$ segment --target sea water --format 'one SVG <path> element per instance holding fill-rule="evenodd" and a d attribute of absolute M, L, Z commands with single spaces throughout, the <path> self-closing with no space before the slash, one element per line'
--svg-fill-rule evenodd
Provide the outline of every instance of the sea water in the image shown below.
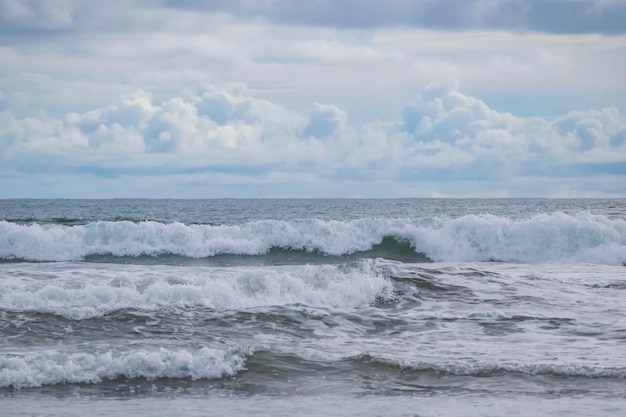
<path fill-rule="evenodd" d="M 236 415 L 457 416 L 622 415 L 626 402 L 626 200 L 468 199 L 333 200 L 0 200 L 0 416 Z"/>

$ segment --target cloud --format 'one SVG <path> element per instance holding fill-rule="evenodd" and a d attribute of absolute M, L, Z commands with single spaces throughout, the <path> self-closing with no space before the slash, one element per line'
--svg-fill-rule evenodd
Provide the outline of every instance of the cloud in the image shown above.
<path fill-rule="evenodd" d="M 309 113 L 309 121 L 303 133 L 303 137 L 312 137 L 320 139 L 331 136 L 346 126 L 347 122 L 347 113 L 335 106 L 329 105 L 325 105 L 318 103 L 314 103 Z"/>
<path fill-rule="evenodd" d="M 106 178 L 184 175 L 190 178 L 207 174 L 236 176 L 239 184 L 250 184 L 264 179 L 305 175 L 312 188 L 327 181 L 355 183 L 385 181 L 396 184 L 425 182 L 497 182 L 502 190 L 525 179 L 530 183 L 541 177 L 589 180 L 594 177 L 623 178 L 626 173 L 626 118 L 615 108 L 571 112 L 559 118 L 523 118 L 493 110 L 482 101 L 459 91 L 459 82 L 453 81 L 428 86 L 404 107 L 401 120 L 386 122 L 375 121 L 352 125 L 345 110 L 333 105 L 314 103 L 306 113 L 299 113 L 267 100 L 256 98 L 242 85 L 206 85 L 191 95 L 158 100 L 144 90 L 123 96 L 114 103 L 82 113 L 68 113 L 62 119 L 43 115 L 19 118 L 6 111 L 0 113 L 0 172 L 20 178 L 60 173 Z M 626 193 L 624 184 L 616 193 Z"/>
<path fill-rule="evenodd" d="M 568 166 L 573 167 L 579 163 L 607 164 L 626 162 L 626 150 L 623 139 L 626 119 L 616 108 L 571 112 L 564 116 L 555 119 L 537 118 L 520 118 L 508 113 L 501 113 L 493 110 L 480 100 L 458 92 L 458 84 L 453 82 L 430 86 L 404 109 L 402 127 L 424 146 L 431 144 L 428 148 L 433 157 L 442 152 L 461 151 L 471 157 L 474 172 L 486 170 L 497 172 L 517 165 L 527 171 L 538 169 L 544 170 L 548 167 Z M 584 175 L 594 171 L 586 169 Z"/>
<path fill-rule="evenodd" d="M 215 12 L 224 12 L 239 16 L 260 17 L 277 23 L 319 26 L 365 28 L 399 26 L 446 30 L 488 29 L 561 33 L 626 33 L 626 4 L 619 0 L 406 0 L 392 0 L 384 2 L 364 0 L 350 0 L 294 2 L 287 0 L 270 0 L 255 2 L 240 0 L 225 2 L 193 0 L 167 0 L 163 3 L 170 7 Z"/>
<path fill-rule="evenodd" d="M 392 2 L 392 7 L 383 2 L 291 2 L 286 9 L 296 16 L 309 9 L 318 11 L 321 19 L 337 8 L 338 15 L 371 14 L 371 26 L 324 25 L 270 17 L 280 12 L 277 1 L 249 2 L 199 2 L 194 9 L 184 8 L 184 3 L 174 2 L 169 6 L 161 1 L 110 0 L 106 2 L 67 0 L 57 2 L 8 0 L 0 3 L 0 86 L 6 95 L 6 106 L 26 117 L 35 107 L 59 117 L 69 112 L 81 113 L 113 102 L 120 94 L 142 89 L 162 99 L 188 93 L 204 83 L 243 82 L 257 92 L 262 90 L 270 93 L 258 96 L 293 107 L 296 102 L 300 113 L 314 101 L 337 105 L 349 113 L 352 120 L 364 120 L 378 116 L 389 120 L 411 96 L 413 87 L 429 80 L 452 78 L 461 79 L 465 88 L 501 109 L 516 110 L 522 106 L 533 107 L 532 114 L 558 114 L 584 104 L 593 107 L 616 106 L 624 110 L 623 75 L 626 68 L 626 56 L 623 52 L 626 36 L 568 35 L 523 32 L 506 28 L 498 29 L 477 25 L 466 30 L 446 30 L 444 26 L 433 29 L 423 25 L 402 25 L 398 23 L 412 15 L 411 7 L 436 7 L 438 1 Z M 536 3 L 510 1 L 506 4 L 531 7 Z M 485 9 L 498 6 L 500 2 L 493 0 L 480 6 Z M 475 1 L 459 3 L 460 10 Z M 384 18 L 386 13 L 396 15 L 393 19 Z"/>
<path fill-rule="evenodd" d="M 622 195 L 626 129 L 624 125 L 625 19 L 623 0 L 392 0 L 388 2 L 351 0 L 294 2 L 285 0 L 227 1 L 114 0 L 103 2 L 80 0 L 3 0 L 0 9 L 0 190 L 47 190 L 60 177 L 58 191 L 72 179 L 82 194 L 110 185 L 113 195 L 127 182 L 151 186 L 156 196 L 170 183 L 170 194 L 182 189 L 177 182 L 200 188 L 210 182 L 220 195 L 245 195 L 256 190 L 292 195 L 354 192 L 364 195 L 448 195 L 489 189 L 490 195 L 593 192 Z M 430 80 L 453 80 L 430 85 L 415 95 L 416 89 Z"/>
<path fill-rule="evenodd" d="M 449 31 L 470 30 L 498 30 L 518 32 L 575 33 L 594 33 L 611 34 L 626 33 L 626 4 L 621 0 L 389 0 L 384 2 L 369 0 L 314 0 L 303 2 L 287 0 L 272 0 L 254 1 L 242 0 L 220 1 L 188 0 L 161 0 L 148 2 L 136 0 L 111 0 L 105 3 L 86 0 L 3 0 L 0 4 L 0 33 L 51 35 L 51 33 L 80 31 L 123 32 L 154 30 L 164 25 L 178 31 L 182 22 L 167 12 L 173 9 L 177 10 L 231 15 L 238 19 L 263 20 L 280 25 L 357 29 L 404 27 Z"/>
<path fill-rule="evenodd" d="M 46 39 L 54 38 L 61 35 L 74 35 L 79 32 L 122 32 L 126 33 L 136 31 L 142 32 L 148 29 L 154 30 L 159 26 L 155 22 L 160 19 L 158 6 L 156 2 L 147 2 L 140 0 L 112 0 L 105 2 L 98 2 L 87 0 L 3 0 L 0 4 L 0 36 L 16 36 L 19 41 L 25 41 L 29 38 Z"/>
<path fill-rule="evenodd" d="M 77 5 L 75 0 L 58 0 L 53 2 L 36 0 L 5 0 L 0 3 L 0 24 L 2 28 L 0 32 L 7 32 L 24 29 L 48 31 L 62 29 L 70 27 L 73 22 L 73 15 Z"/>

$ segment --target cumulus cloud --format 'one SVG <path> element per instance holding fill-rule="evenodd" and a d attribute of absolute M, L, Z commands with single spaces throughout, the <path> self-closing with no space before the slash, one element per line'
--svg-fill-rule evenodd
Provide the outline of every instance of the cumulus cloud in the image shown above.
<path fill-rule="evenodd" d="M 347 125 L 347 113 L 335 106 L 329 105 L 325 105 L 318 103 L 314 103 L 309 113 L 309 121 L 303 133 L 304 137 L 324 138 L 331 136 L 342 129 Z"/>
<path fill-rule="evenodd" d="M 623 87 L 626 4 L 623 0 L 410 0 L 264 1 L 114 0 L 103 2 L 83 0 L 2 0 L 0 10 L 0 190 L 26 190 L 53 178 L 84 178 L 133 179 L 142 185 L 157 177 L 160 183 L 224 184 L 220 196 L 229 185 L 267 186 L 298 181 L 318 190 L 318 196 L 331 189 L 341 196 L 342 183 L 370 194 L 369 184 L 385 184 L 373 194 L 421 195 L 426 180 L 457 191 L 433 190 L 439 196 L 468 190 L 463 184 L 474 180 L 473 189 L 490 189 L 534 194 L 521 184 L 560 178 L 582 185 L 562 186 L 561 190 L 592 190 L 602 182 L 606 193 L 624 194 L 623 177 L 626 140 Z M 431 79 L 463 79 L 463 91 L 456 81 L 432 84 L 415 95 L 413 88 Z M 303 194 L 303 186 L 292 188 L 297 195 Z M 561 117 L 521 117 L 529 114 Z M 551 181 L 544 192 L 556 189 Z"/>
<path fill-rule="evenodd" d="M 351 124 L 345 111 L 333 105 L 314 103 L 307 112 L 299 113 L 267 100 L 256 98 L 242 85 L 206 85 L 190 96 L 156 100 L 149 93 L 141 91 L 121 97 L 117 102 L 82 113 L 70 113 L 61 119 L 45 116 L 18 118 L 7 111 L 0 113 L 0 157 L 3 171 L 26 176 L 39 172 L 88 173 L 107 177 L 182 174 L 191 175 L 205 172 L 235 174 L 244 182 L 277 175 L 306 175 L 310 181 L 395 181 L 401 183 L 424 181 L 499 181 L 504 188 L 508 182 L 544 176 L 588 179 L 595 176 L 623 177 L 626 172 L 626 117 L 613 108 L 572 112 L 557 118 L 523 118 L 495 111 L 482 101 L 459 91 L 458 82 L 429 85 L 406 106 L 399 121 Z"/>
<path fill-rule="evenodd" d="M 424 149 L 428 149 L 431 157 L 421 162 L 426 165 L 452 158 L 462 161 L 440 172 L 442 178 L 460 177 L 477 178 L 489 178 L 539 175 L 585 177 L 609 172 L 616 173 L 621 169 L 626 173 L 626 148 L 623 140 L 626 118 L 615 108 L 570 112 L 564 116 L 552 119 L 540 118 L 522 118 L 492 110 L 482 101 L 458 92 L 455 82 L 431 87 L 404 108 L 402 127 L 413 136 Z"/>

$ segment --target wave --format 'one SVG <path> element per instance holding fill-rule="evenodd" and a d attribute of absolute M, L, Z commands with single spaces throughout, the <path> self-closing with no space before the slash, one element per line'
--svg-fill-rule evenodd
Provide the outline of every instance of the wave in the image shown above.
<path fill-rule="evenodd" d="M 82 319 L 98 317 L 125 309 L 149 311 L 172 309 L 200 308 L 220 311 L 249 309 L 259 307 L 295 305 L 321 306 L 335 308 L 356 308 L 371 305 L 375 302 L 394 298 L 393 284 L 385 276 L 382 267 L 374 260 L 364 260 L 348 264 L 266 268 L 197 268 L 151 267 L 120 265 L 112 265 L 105 268 L 95 268 L 86 263 L 81 266 L 59 264 L 57 270 L 40 271 L 36 263 L 27 274 L 24 268 L 19 268 L 15 274 L 5 270 L 0 293 L 0 310 L 16 312 L 35 312 L 56 314 L 72 319 Z"/>
<path fill-rule="evenodd" d="M 613 367 L 593 366 L 581 364 L 571 364 L 524 362 L 511 362 L 495 363 L 491 362 L 477 363 L 434 363 L 426 362 L 393 360 L 378 358 L 368 354 L 362 354 L 348 359 L 352 363 L 356 366 L 364 367 L 387 368 L 394 370 L 402 369 L 404 373 L 411 372 L 432 372 L 439 375 L 482 377 L 490 377 L 508 374 L 540 375 L 562 377 L 607 378 L 622 379 L 626 378 L 626 367 Z"/>
<path fill-rule="evenodd" d="M 390 219 L 372 218 L 344 221 L 321 220 L 315 219 L 285 221 L 273 220 L 257 221 L 236 225 L 207 225 L 175 223 L 115 221 L 99 221 L 84 225 L 18 224 L 0 220 L 0 259 L 7 261 L 74 261 L 96 256 L 131 257 L 151 256 L 156 257 L 172 255 L 196 259 L 227 255 L 244 256 L 266 256 L 277 250 L 342 257 L 356 255 L 405 259 L 409 251 L 417 255 L 415 261 L 499 261 L 528 263 L 551 262 L 612 264 L 617 265 L 626 263 L 626 221 L 588 213 L 569 214 L 558 212 L 514 220 L 492 215 L 469 215 L 457 218 Z"/>
<path fill-rule="evenodd" d="M 12 387 L 18 389 L 64 384 L 95 384 L 124 379 L 155 381 L 161 379 L 212 380 L 236 376 L 244 372 L 262 375 L 265 385 L 274 378 L 284 381 L 284 374 L 288 372 L 292 379 L 299 374 L 326 372 L 333 369 L 329 376 L 339 377 L 342 371 L 348 373 L 353 380 L 355 373 L 383 379 L 390 383 L 399 376 L 405 381 L 428 373 L 436 378 L 455 377 L 489 378 L 516 375 L 540 376 L 571 379 L 584 378 L 623 380 L 626 376 L 626 367 L 592 366 L 581 364 L 525 362 L 479 363 L 412 362 L 384 359 L 365 354 L 335 360 L 313 361 L 299 356 L 265 348 L 235 347 L 221 349 L 205 347 L 196 350 L 160 348 L 152 349 L 109 350 L 98 352 L 67 352 L 51 350 L 25 353 L 5 353 L 0 356 L 0 388 Z"/>
<path fill-rule="evenodd" d="M 205 347 L 197 351 L 160 349 L 155 351 L 141 350 L 122 352 L 109 351 L 100 353 L 83 352 L 77 353 L 66 353 L 53 351 L 22 354 L 4 354 L 0 356 L 0 387 L 24 388 L 58 384 L 87 383 L 95 383 L 122 378 L 144 378 L 150 380 L 164 378 L 214 379 L 234 375 L 244 369 L 246 356 L 250 353 L 233 349 L 231 350 L 212 349 Z"/>

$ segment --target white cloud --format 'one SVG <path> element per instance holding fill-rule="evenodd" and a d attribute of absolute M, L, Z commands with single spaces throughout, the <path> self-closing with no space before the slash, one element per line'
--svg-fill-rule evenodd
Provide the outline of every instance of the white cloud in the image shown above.
<path fill-rule="evenodd" d="M 329 105 L 325 105 L 318 103 L 314 103 L 309 113 L 309 121 L 303 133 L 303 137 L 312 137 L 322 139 L 336 134 L 344 133 L 347 125 L 347 113 L 335 106 Z"/>
<path fill-rule="evenodd" d="M 530 182 L 543 175 L 588 179 L 596 175 L 624 175 L 626 164 L 626 118 L 613 108 L 570 113 L 557 119 L 523 118 L 490 109 L 483 101 L 459 92 L 457 81 L 429 86 L 404 108 L 401 122 L 351 124 L 346 112 L 336 106 L 314 103 L 308 112 L 301 114 L 267 100 L 254 98 L 243 85 L 207 85 L 190 97 L 175 97 L 159 101 L 143 91 L 121 97 L 117 102 L 81 114 L 71 113 L 62 118 L 42 117 L 17 118 L 3 111 L 0 121 L 0 154 L 4 171 L 26 177 L 37 171 L 50 174 L 57 170 L 110 177 L 123 176 L 199 175 L 204 172 L 237 176 L 239 185 L 278 175 L 301 176 L 319 181 L 393 181 L 404 183 L 454 181 L 498 181 L 505 190 L 507 184 L 525 177 Z"/>
<path fill-rule="evenodd" d="M 533 118 L 522 118 L 492 110 L 481 101 L 458 92 L 455 83 L 429 88 L 405 108 L 403 126 L 419 143 L 431 145 L 427 148 L 430 158 L 419 155 L 420 161 L 424 166 L 446 167 L 446 172 L 439 173 L 446 178 L 455 178 L 465 176 L 469 178 L 511 178 L 515 176 L 539 175 L 564 176 L 583 178 L 609 173 L 615 174 L 626 173 L 626 147 L 623 140 L 626 118 L 615 108 L 572 112 L 557 119 Z M 454 162 L 444 166 L 446 160 Z"/>
<path fill-rule="evenodd" d="M 487 191 L 492 195 L 570 192 L 624 194 L 626 132 L 623 76 L 626 66 L 623 2 L 608 0 L 558 0 L 547 2 L 470 0 L 368 2 L 338 1 L 285 2 L 280 0 L 218 2 L 109 0 L 0 1 L 0 172 L 3 190 L 33 190 L 25 182 L 48 184 L 57 177 L 74 177 L 81 194 L 100 187 L 78 185 L 79 181 L 107 182 L 113 191 L 118 178 L 134 179 L 138 193 L 145 184 L 172 184 L 179 180 L 193 188 L 207 182 L 224 181 L 212 188 L 222 195 L 246 195 L 253 190 L 274 190 L 274 195 L 312 194 L 355 195 L 446 195 Z M 415 96 L 415 92 L 432 80 L 460 79 L 464 92 L 455 81 L 434 83 Z M 170 185 L 170 194 L 183 188 Z M 155 194 L 166 189 L 153 185 Z M 545 187 L 527 185 L 541 182 Z"/>

